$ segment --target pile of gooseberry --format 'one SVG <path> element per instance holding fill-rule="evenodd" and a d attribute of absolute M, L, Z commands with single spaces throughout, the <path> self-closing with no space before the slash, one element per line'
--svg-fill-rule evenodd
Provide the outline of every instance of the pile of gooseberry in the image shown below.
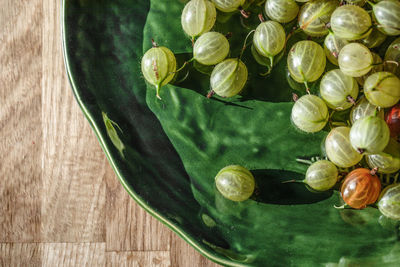
<path fill-rule="evenodd" d="M 400 168 L 400 36 L 400 0 L 371 1 L 359 0 L 212 0 L 190 0 L 183 9 L 181 19 L 182 27 L 193 47 L 193 57 L 177 70 L 177 61 L 172 51 L 153 42 L 153 47 L 146 52 L 142 60 L 142 71 L 147 82 L 156 87 L 156 96 L 160 99 L 160 88 L 172 81 L 176 74 L 192 61 L 207 66 L 214 66 L 210 76 L 210 92 L 207 97 L 219 96 L 228 98 L 238 95 L 245 87 L 248 77 L 248 70 L 241 58 L 252 34 L 252 53 L 257 62 L 267 67 L 267 75 L 285 54 L 289 78 L 303 87 L 300 97 L 294 93 L 294 103 L 291 114 L 291 121 L 299 131 L 311 134 L 323 130 L 330 132 L 325 138 L 321 159 L 311 162 L 303 181 L 310 188 L 317 191 L 338 189 L 346 206 L 355 209 L 362 209 L 370 205 L 377 207 L 384 216 L 400 221 L 400 186 L 397 182 Z M 227 58 L 231 49 L 227 35 L 212 31 L 218 15 L 222 13 L 240 13 L 245 20 L 254 15 L 248 12 L 249 5 L 263 5 L 264 13 L 257 14 L 261 23 L 245 37 L 243 48 L 237 57 Z M 244 201 L 251 197 L 256 186 L 254 178 L 250 171 L 239 165 L 231 165 L 222 169 L 215 177 L 216 188 L 225 197 L 233 201 Z M 301 32 L 305 37 L 287 48 L 289 38 Z M 296 26 L 288 31 L 286 26 L 291 23 Z"/>

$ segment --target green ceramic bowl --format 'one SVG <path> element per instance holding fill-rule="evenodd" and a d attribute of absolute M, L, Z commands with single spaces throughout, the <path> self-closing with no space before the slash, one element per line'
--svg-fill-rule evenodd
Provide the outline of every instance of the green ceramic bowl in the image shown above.
<path fill-rule="evenodd" d="M 308 157 L 320 154 L 320 144 L 327 132 L 309 135 L 298 132 L 290 123 L 291 98 L 292 90 L 286 78 L 285 60 L 281 60 L 268 78 L 259 76 L 265 69 L 256 64 L 248 48 L 242 59 L 248 65 L 250 75 L 246 90 L 239 96 L 232 99 L 206 98 L 209 86 L 208 69 L 195 65 L 188 67 L 173 84 L 161 88 L 162 101 L 155 99 L 155 89 L 145 83 L 140 71 L 140 60 L 144 52 L 151 47 L 150 39 L 154 38 L 159 44 L 170 48 L 177 56 L 179 65 L 190 58 L 191 43 L 180 28 L 180 14 L 185 1 L 177 0 L 63 0 L 63 33 L 65 60 L 69 77 L 77 100 L 95 132 L 115 172 L 130 195 L 146 210 L 169 227 L 205 256 L 218 263 L 229 266 L 321 266 L 329 264 L 358 265 L 394 265 L 400 261 L 399 230 L 381 217 L 377 209 L 370 208 L 360 211 L 334 209 L 340 202 L 337 192 L 312 193 L 301 184 L 281 184 L 284 180 L 303 179 L 307 166 L 296 163 L 296 157 Z M 214 177 L 221 168 L 233 164 L 239 164 L 251 170 L 257 182 L 257 191 L 252 199 L 239 203 L 224 199 L 215 189 Z M 231 57 L 237 56 L 248 29 L 243 26 L 237 13 L 231 17 L 219 14 L 215 30 L 225 33 L 233 31 Z M 251 27 L 257 23 L 254 18 L 246 22 Z M 189 71 L 189 79 L 179 81 Z"/>

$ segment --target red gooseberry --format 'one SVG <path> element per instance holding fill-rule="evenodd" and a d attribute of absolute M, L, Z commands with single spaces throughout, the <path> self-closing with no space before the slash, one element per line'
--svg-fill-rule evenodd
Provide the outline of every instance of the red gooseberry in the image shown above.
<path fill-rule="evenodd" d="M 394 137 L 396 137 L 400 135 L 400 103 L 391 108 L 386 115 L 386 116 L 385 120 L 389 127 L 391 136 Z"/>
<path fill-rule="evenodd" d="M 380 194 L 381 188 L 381 184 L 379 178 L 371 171 L 367 169 L 363 168 L 358 168 L 349 173 L 346 177 L 341 187 L 341 195 L 346 204 L 353 208 L 358 209 L 364 209 L 367 205 L 375 203 L 378 198 Z"/>

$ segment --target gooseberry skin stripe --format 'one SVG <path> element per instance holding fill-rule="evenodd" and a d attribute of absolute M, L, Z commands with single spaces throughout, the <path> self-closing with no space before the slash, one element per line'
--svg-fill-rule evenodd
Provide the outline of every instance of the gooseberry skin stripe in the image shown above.
<path fill-rule="evenodd" d="M 217 9 L 223 12 L 231 12 L 235 11 L 244 4 L 246 0 L 212 0 L 214 4 Z"/>
<path fill-rule="evenodd" d="M 368 73 L 372 69 L 373 59 L 372 53 L 370 51 L 367 47 L 361 44 L 357 43 L 349 43 L 342 48 L 339 55 L 338 61 L 340 70 L 345 74 L 352 77 L 360 77 Z"/>
<path fill-rule="evenodd" d="M 285 32 L 282 26 L 278 23 L 274 21 L 267 21 L 260 24 L 256 29 L 253 39 L 253 43 L 256 49 L 262 56 L 267 57 L 272 57 L 280 53 L 283 49 L 285 45 Z"/>
<path fill-rule="evenodd" d="M 369 14 L 365 10 L 358 6 L 352 5 L 343 5 L 336 9 L 332 14 L 330 24 L 333 31 L 338 37 L 351 41 L 357 40 L 366 37 L 372 29 L 372 22 Z"/>
<path fill-rule="evenodd" d="M 325 53 L 322 47 L 315 42 L 306 40 L 307 41 L 299 41 L 290 49 L 287 61 L 288 68 L 291 76 L 294 80 L 300 83 L 308 82 L 312 82 L 316 80 L 321 76 L 325 69 L 326 63 L 326 58 Z"/>
<path fill-rule="evenodd" d="M 275 21 L 282 23 L 286 23 L 291 21 L 295 19 L 296 18 L 299 11 L 299 7 L 295 1 L 291 0 L 268 0 L 265 2 L 265 6 L 264 8 L 266 13 L 269 18 Z"/>
<path fill-rule="evenodd" d="M 375 105 L 383 108 L 387 108 L 395 105 L 400 99 L 400 79 L 393 74 L 389 72 L 378 72 L 373 74 L 367 78 L 364 84 L 364 92 L 366 97 L 371 103 Z"/>
<path fill-rule="evenodd" d="M 334 11 L 339 5 L 339 2 L 335 0 L 323 0 L 319 1 L 311 1 L 306 3 L 301 9 L 299 15 L 299 20 L 298 18 L 300 28 L 307 34 L 311 36 L 318 37 L 326 35 L 329 31 L 326 25 L 330 20 L 331 15 Z"/>

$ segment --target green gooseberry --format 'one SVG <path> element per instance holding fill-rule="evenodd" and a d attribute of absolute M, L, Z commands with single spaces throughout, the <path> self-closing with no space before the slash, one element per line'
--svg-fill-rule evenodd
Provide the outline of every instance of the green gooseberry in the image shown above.
<path fill-rule="evenodd" d="M 175 56 L 171 50 L 165 47 L 153 45 L 153 48 L 149 49 L 144 55 L 141 62 L 141 69 L 145 79 L 152 85 L 156 87 L 156 94 L 157 98 L 161 99 L 159 93 L 161 87 L 167 84 L 174 78 L 176 70 L 176 65 L 177 65 Z"/>
<path fill-rule="evenodd" d="M 294 125 L 299 129 L 303 131 L 308 133 L 312 133 L 317 132 L 323 129 L 328 121 L 329 117 L 328 108 L 324 101 L 320 98 L 314 95 L 304 95 L 297 100 L 294 105 L 292 109 L 291 115 L 291 119 Z"/>
<path fill-rule="evenodd" d="M 387 108 L 395 105 L 400 99 L 400 80 L 397 76 L 392 73 L 388 72 L 378 72 L 371 75 L 365 80 L 364 87 L 364 93 L 366 97 L 371 103 L 375 105 L 383 108 Z"/>
<path fill-rule="evenodd" d="M 389 127 L 383 119 L 376 116 L 370 116 L 362 118 L 356 121 L 351 128 L 350 133 L 350 142 L 354 149 L 361 154 L 365 153 L 370 154 L 374 154 L 382 152 L 389 143 L 390 135 Z"/>
<path fill-rule="evenodd" d="M 384 0 L 372 5 L 373 13 L 375 19 L 378 23 L 378 29 L 387 35 L 393 36 L 400 35 L 400 2 L 391 0 Z"/>
<path fill-rule="evenodd" d="M 333 162 L 336 166 L 344 168 L 348 168 L 353 166 L 360 162 L 363 156 L 357 152 L 351 145 L 349 137 L 350 133 L 350 127 L 337 127 L 332 129 L 328 135 L 325 140 L 325 151 L 329 160 Z"/>
<path fill-rule="evenodd" d="M 298 20 L 300 28 L 308 35 L 318 37 L 328 34 L 328 28 L 325 26 L 329 23 L 331 15 L 339 5 L 339 2 L 336 0 L 320 0 L 318 1 L 310 1 L 305 4 L 301 9 L 299 13 L 299 17 Z"/>
<path fill-rule="evenodd" d="M 335 10 L 331 16 L 331 28 L 336 35 L 340 38 L 350 40 L 356 40 L 361 39 L 365 37 L 369 34 L 372 29 L 372 23 L 371 18 L 367 11 L 360 7 L 355 5 L 342 5 Z"/>
<path fill-rule="evenodd" d="M 227 59 L 218 64 L 214 69 L 211 74 L 210 81 L 212 92 L 222 97 L 232 97 L 240 93 L 247 81 L 248 75 L 248 71 L 246 66 L 240 59 L 236 58 L 230 58 L 232 59 Z"/>
<path fill-rule="evenodd" d="M 400 168 L 400 143 L 393 139 L 391 139 L 386 147 L 381 153 L 375 154 L 370 154 L 366 156 L 366 160 L 368 164 L 371 169 L 378 168 L 378 172 L 383 173 L 393 173 L 397 172 Z"/>
<path fill-rule="evenodd" d="M 319 191 L 325 191 L 331 189 L 335 185 L 338 180 L 338 175 L 339 175 L 337 167 L 331 162 L 326 160 L 320 160 L 310 165 L 307 170 L 304 182 L 313 189 Z"/>
<path fill-rule="evenodd" d="M 287 59 L 287 63 L 288 69 L 292 78 L 296 81 L 300 83 L 305 83 L 308 90 L 308 84 L 306 83 L 315 81 L 322 75 L 325 69 L 326 63 L 326 56 L 324 51 L 322 47 L 314 41 L 304 40 L 305 41 L 300 41 L 293 45 L 289 52 Z"/>
<path fill-rule="evenodd" d="M 186 34 L 190 36 L 193 41 L 195 37 L 199 36 L 204 33 L 210 31 L 214 25 L 216 20 L 216 9 L 213 3 L 207 0 L 190 0 L 185 6 L 182 13 L 181 19 L 181 23 L 182 27 Z"/>
<path fill-rule="evenodd" d="M 391 219 L 398 220 L 400 220 L 400 184 L 394 184 L 382 190 L 381 196 L 379 200 L 377 205 L 380 212 L 387 217 Z"/>
<path fill-rule="evenodd" d="M 233 201 L 244 201 L 250 198 L 254 191 L 255 187 L 255 181 L 254 177 L 250 171 L 243 167 L 238 165 L 231 165 L 225 167 L 219 171 L 215 178 L 216 187 L 221 194 L 226 198 Z"/>
<path fill-rule="evenodd" d="M 339 69 L 335 69 L 326 73 L 323 77 L 320 84 L 320 92 L 321 96 L 325 101 L 330 108 L 338 110 L 344 110 L 349 108 L 355 103 L 355 99 L 357 99 L 359 91 L 358 84 L 354 78 L 346 75 Z"/>
<path fill-rule="evenodd" d="M 229 43 L 227 39 L 223 34 L 216 32 L 207 32 L 200 36 L 196 41 L 193 48 L 193 58 L 198 62 L 204 65 L 214 65 L 219 63 L 225 59 L 229 53 L 230 47 Z"/>

